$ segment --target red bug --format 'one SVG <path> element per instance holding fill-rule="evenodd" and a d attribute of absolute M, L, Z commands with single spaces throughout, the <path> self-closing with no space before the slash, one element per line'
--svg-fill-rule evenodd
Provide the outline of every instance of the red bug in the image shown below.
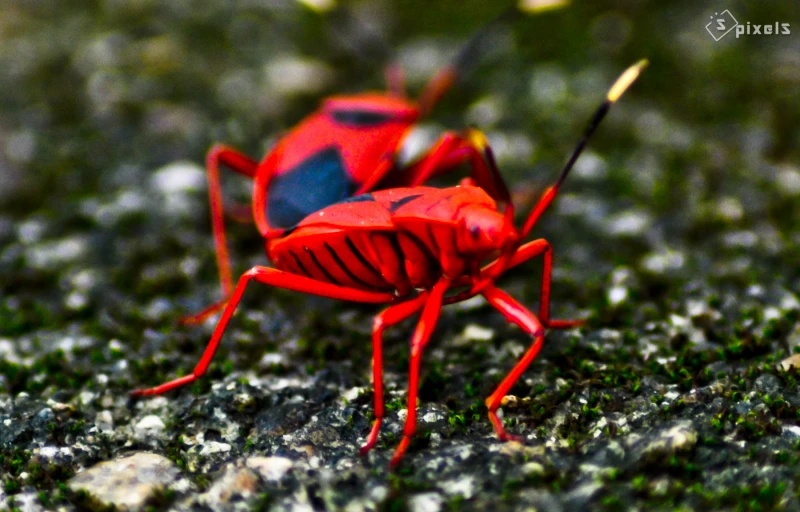
<path fill-rule="evenodd" d="M 533 342 L 521 359 L 486 400 L 488 416 L 500 440 L 515 439 L 505 431 L 496 413 L 503 398 L 537 355 L 543 343 L 545 328 L 565 328 L 580 325 L 581 321 L 551 320 L 549 308 L 552 256 L 551 245 L 544 238 L 521 244 L 541 215 L 555 198 L 560 187 L 597 126 L 612 105 L 637 78 L 647 63 L 643 60 L 627 69 L 609 90 L 605 101 L 597 111 L 554 185 L 547 189 L 519 231 L 511 222 L 510 208 L 500 214 L 494 200 L 480 188 L 470 184 L 442 189 L 427 187 L 388 189 L 354 197 L 323 209 L 305 218 L 278 238 L 266 242 L 266 252 L 277 268 L 256 266 L 242 275 L 199 363 L 191 374 L 153 388 L 133 391 L 134 396 L 159 394 L 193 381 L 204 374 L 227 326 L 249 282 L 253 280 L 264 284 L 330 298 L 369 303 L 390 303 L 389 307 L 376 316 L 373 328 L 373 365 L 375 421 L 361 452 L 366 453 L 375 445 L 384 414 L 382 383 L 382 331 L 420 311 L 422 315 L 412 336 L 407 416 L 402 439 L 391 460 L 392 467 L 397 464 L 405 452 L 416 429 L 416 401 L 422 350 L 429 340 L 443 304 L 458 302 L 478 294 L 483 295 L 491 305 L 533 338 Z M 504 270 L 539 255 L 544 257 L 541 297 L 538 316 L 494 285 Z M 480 264 L 498 253 L 498 258 L 481 269 Z M 452 296 L 444 296 L 449 289 L 464 289 Z"/>
<path fill-rule="evenodd" d="M 497 200 L 508 204 L 509 196 L 495 165 L 481 134 L 471 129 L 463 133 L 445 132 L 421 159 L 401 171 L 398 157 L 406 137 L 421 118 L 427 115 L 446 91 L 474 65 L 474 61 L 486 45 L 487 36 L 495 26 L 505 23 L 522 12 L 516 8 L 506 11 L 477 33 L 462 49 L 453 63 L 436 74 L 427 85 L 417 102 L 405 97 L 402 70 L 397 66 L 389 66 L 386 71 L 388 93 L 366 93 L 348 96 L 334 96 L 324 101 L 320 109 L 306 118 L 278 142 L 260 163 L 225 145 L 215 145 L 206 156 L 212 224 L 220 281 L 225 299 L 195 315 L 184 319 L 183 323 L 197 323 L 221 309 L 233 292 L 233 287 L 223 219 L 223 205 L 219 175 L 220 164 L 254 180 L 252 207 L 258 231 L 267 240 L 279 239 L 291 227 L 311 213 L 349 197 L 373 190 L 391 173 L 392 186 L 416 186 L 467 161 L 475 181 Z M 527 7 L 528 13 L 543 7 Z"/>

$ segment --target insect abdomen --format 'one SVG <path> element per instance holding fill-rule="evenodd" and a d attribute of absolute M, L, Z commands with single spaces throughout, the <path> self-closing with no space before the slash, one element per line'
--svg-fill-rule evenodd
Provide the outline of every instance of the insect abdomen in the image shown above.
<path fill-rule="evenodd" d="M 339 231 L 317 236 L 301 237 L 276 247 L 272 257 L 277 268 L 286 271 L 342 286 L 373 291 L 391 291 L 395 287 L 383 277 L 380 264 L 364 239 L 368 233 Z"/>

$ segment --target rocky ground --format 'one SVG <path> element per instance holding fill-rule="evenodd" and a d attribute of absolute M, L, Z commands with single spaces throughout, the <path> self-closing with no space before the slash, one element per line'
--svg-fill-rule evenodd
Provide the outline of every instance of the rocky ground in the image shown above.
<path fill-rule="evenodd" d="M 205 379 L 160 397 L 132 400 L 127 393 L 192 371 L 215 323 L 187 329 L 176 321 L 219 298 L 202 156 L 218 140 L 257 156 L 328 94 L 381 87 L 379 64 L 346 49 L 331 20 L 288 2 L 157 2 L 145 0 L 96 3 L 38 0 L 0 5 L 0 510 L 221 510 L 270 508 L 277 510 L 628 510 L 663 509 L 800 510 L 800 392 L 794 359 L 800 351 L 800 130 L 800 19 L 787 3 L 725 5 L 743 23 L 790 22 L 791 35 L 711 38 L 704 27 L 714 11 L 690 3 L 575 6 L 515 23 L 501 38 L 504 45 L 442 103 L 425 127 L 430 131 L 473 124 L 487 131 L 522 212 L 552 179 L 603 92 L 621 70 L 644 56 L 652 65 L 610 115 L 554 206 L 535 229 L 555 246 L 553 315 L 588 319 L 586 328 L 548 333 L 545 347 L 502 409 L 504 421 L 525 442 L 500 444 L 493 434 L 482 403 L 530 342 L 479 299 L 445 308 L 425 360 L 420 391 L 419 431 L 397 471 L 387 469 L 404 421 L 410 323 L 390 330 L 385 340 L 387 418 L 378 446 L 365 458 L 357 455 L 371 424 L 370 329 L 375 309 L 252 286 Z M 500 9 L 490 4 L 463 2 L 422 9 L 422 1 L 352 6 L 396 47 L 414 92 L 453 54 L 459 43 Z M 252 226 L 229 223 L 236 272 L 264 262 L 261 242 Z M 534 309 L 538 300 L 540 262 L 505 275 L 500 286 Z M 247 183 L 234 177 L 224 183 L 229 199 L 247 201 Z"/>

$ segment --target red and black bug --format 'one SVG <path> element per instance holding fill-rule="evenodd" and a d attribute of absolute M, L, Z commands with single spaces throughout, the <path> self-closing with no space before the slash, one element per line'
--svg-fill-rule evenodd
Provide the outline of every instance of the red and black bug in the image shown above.
<path fill-rule="evenodd" d="M 460 133 L 446 131 L 421 159 L 408 165 L 398 159 L 407 136 L 419 120 L 428 114 L 439 99 L 457 80 L 471 69 L 496 28 L 507 23 L 523 11 L 516 8 L 506 11 L 484 27 L 464 46 L 452 63 L 432 78 L 417 101 L 405 97 L 402 69 L 397 65 L 390 65 L 386 72 L 388 85 L 386 93 L 366 93 L 347 96 L 336 96 L 326 99 L 319 110 L 306 118 L 280 139 L 260 163 L 225 145 L 214 145 L 207 157 L 207 167 L 212 224 L 220 281 L 225 299 L 196 315 L 183 319 L 186 324 L 203 320 L 223 307 L 233 288 L 223 217 L 224 213 L 219 174 L 220 164 L 254 180 L 252 206 L 255 223 L 261 235 L 269 241 L 282 237 L 288 228 L 312 213 L 346 198 L 374 190 L 391 174 L 391 186 L 416 186 L 463 163 L 467 163 L 476 182 L 497 200 L 507 204 L 510 196 L 496 169 L 493 156 L 481 133 L 471 129 Z M 528 7 L 527 13 L 543 7 Z"/>
<path fill-rule="evenodd" d="M 482 189 L 471 184 L 443 189 L 424 187 L 388 189 L 354 197 L 322 209 L 285 231 L 282 237 L 266 241 L 266 252 L 277 268 L 256 266 L 242 275 L 199 363 L 191 374 L 152 388 L 133 391 L 134 396 L 158 394 L 193 381 L 205 373 L 226 328 L 250 281 L 325 297 L 368 303 L 390 303 L 389 307 L 376 316 L 373 328 L 373 371 L 376 420 L 362 450 L 363 454 L 375 445 L 384 414 L 382 386 L 382 331 L 420 311 L 421 316 L 411 341 L 408 411 L 402 439 L 391 461 L 393 466 L 401 459 L 415 431 L 417 391 L 422 352 L 437 322 L 441 307 L 480 294 L 495 308 L 534 339 L 521 359 L 486 400 L 489 418 L 500 440 L 510 439 L 496 413 L 503 398 L 537 355 L 542 345 L 546 328 L 564 328 L 579 325 L 580 321 L 552 320 L 549 309 L 552 257 L 551 245 L 544 238 L 521 244 L 541 215 L 551 203 L 589 138 L 611 106 L 638 77 L 647 61 L 641 61 L 624 72 L 607 93 L 606 100 L 597 111 L 554 185 L 547 189 L 520 230 L 514 227 L 508 212 L 500 213 L 494 200 Z M 539 255 L 544 258 L 541 298 L 537 316 L 496 286 L 495 282 L 505 270 Z M 481 263 L 497 255 L 497 259 L 482 268 Z M 445 296 L 447 290 L 460 289 L 455 295 Z"/>

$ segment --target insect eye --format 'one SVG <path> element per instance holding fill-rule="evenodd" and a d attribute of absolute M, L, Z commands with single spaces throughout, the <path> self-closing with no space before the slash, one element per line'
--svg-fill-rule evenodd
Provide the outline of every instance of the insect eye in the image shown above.
<path fill-rule="evenodd" d="M 473 225 L 469 227 L 469 232 L 472 238 L 476 240 L 479 238 L 481 231 L 479 226 L 477 225 Z"/>

